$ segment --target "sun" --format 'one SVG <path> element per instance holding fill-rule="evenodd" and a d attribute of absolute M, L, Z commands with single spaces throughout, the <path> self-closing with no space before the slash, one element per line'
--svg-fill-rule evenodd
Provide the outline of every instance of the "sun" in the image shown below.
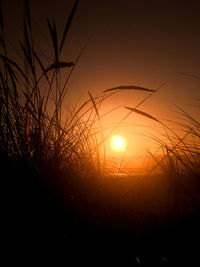
<path fill-rule="evenodd" d="M 119 135 L 114 135 L 116 136 L 112 136 L 111 141 L 111 146 L 113 150 L 120 152 L 124 152 L 126 148 L 127 144 L 126 140 L 123 137 Z"/>

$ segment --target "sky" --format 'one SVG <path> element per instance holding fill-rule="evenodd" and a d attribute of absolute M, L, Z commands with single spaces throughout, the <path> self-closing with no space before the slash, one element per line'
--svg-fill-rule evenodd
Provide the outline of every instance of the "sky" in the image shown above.
<path fill-rule="evenodd" d="M 176 117 L 174 104 L 178 105 L 190 112 L 195 116 L 199 116 L 199 110 L 191 105 L 199 105 L 200 95 L 200 79 L 196 79 L 190 76 L 179 74 L 183 73 L 200 77 L 200 19 L 199 15 L 200 7 L 200 1 L 190 1 L 120 0 L 100 0 L 80 0 L 61 58 L 64 62 L 74 60 L 86 45 L 84 52 L 69 82 L 69 100 L 75 102 L 80 101 L 86 97 L 89 90 L 94 96 L 106 89 L 122 85 L 136 85 L 156 90 L 161 84 L 166 83 L 157 93 L 140 107 L 144 111 L 160 119 L 171 119 Z M 36 39 L 43 51 L 47 50 L 46 38 L 47 30 L 46 17 L 54 18 L 57 24 L 58 31 L 61 36 L 68 16 L 75 1 L 69 0 L 31 0 L 30 5 Z M 17 44 L 16 40 L 22 35 L 23 9 L 23 0 L 2 0 L 7 30 L 8 38 L 13 45 Z M 110 99 L 106 105 L 108 109 L 118 105 L 134 106 L 145 97 L 145 93 L 129 91 L 125 91 Z M 119 110 L 111 117 L 117 120 L 124 111 Z M 141 122 L 141 118 L 136 118 L 131 115 L 129 119 L 137 124 Z"/>
<path fill-rule="evenodd" d="M 193 75 L 200 76 L 199 66 L 200 58 L 200 53 L 199 49 L 200 41 L 200 20 L 199 15 L 200 5 L 199 1 L 146 1 L 132 0 L 104 1 L 80 0 L 80 1 L 65 48 L 62 55 L 63 59 L 74 59 L 80 52 L 88 41 L 88 43 L 72 81 L 72 87 L 77 87 L 76 91 L 81 94 L 90 90 L 97 91 L 123 84 L 132 84 L 155 88 L 164 82 L 168 82 L 165 91 L 178 97 L 185 102 L 189 103 L 188 94 L 192 97 L 196 97 L 199 93 L 199 81 L 177 74 L 176 72 L 182 72 Z M 61 0 L 41 1 L 36 0 L 30 1 L 31 13 L 37 34 L 41 37 L 42 42 L 41 47 L 46 48 L 43 32 L 47 33 L 47 28 L 46 17 L 54 18 L 57 23 L 58 30 L 61 34 L 70 11 L 72 8 L 74 1 L 70 0 Z M 3 0 L 2 3 L 4 10 L 6 24 L 10 33 L 9 39 L 17 40 L 22 29 L 23 13 L 23 0 Z"/>

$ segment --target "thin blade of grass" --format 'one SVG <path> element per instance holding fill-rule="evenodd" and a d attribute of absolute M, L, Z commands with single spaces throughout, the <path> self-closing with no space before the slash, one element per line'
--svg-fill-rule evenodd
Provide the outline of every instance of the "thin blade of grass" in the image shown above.
<path fill-rule="evenodd" d="M 47 23 L 48 25 L 51 38 L 54 50 L 55 62 L 58 62 L 58 46 L 57 37 L 57 33 L 56 26 L 54 20 L 53 21 L 52 25 L 50 21 L 47 17 Z"/>
<path fill-rule="evenodd" d="M 95 111 L 97 115 L 100 127 L 100 131 L 103 144 L 103 152 L 104 156 L 103 163 L 103 168 L 105 168 L 105 145 L 104 141 L 105 137 L 104 139 L 103 128 L 101 122 L 101 121 L 97 107 L 95 102 L 90 92 L 88 90 L 88 93 L 93 104 Z M 100 106 L 102 102 L 101 102 L 102 101 L 103 101 L 103 97 L 102 99 L 101 101 L 100 100 Z M 95 144 L 98 145 L 98 144 L 99 143 Z"/>
<path fill-rule="evenodd" d="M 54 39 L 54 49 L 55 57 L 55 61 L 58 62 L 58 44 L 57 33 L 55 21 L 53 19 L 53 25 Z"/>
<path fill-rule="evenodd" d="M 47 77 L 46 71 L 42 62 L 38 56 L 35 52 L 34 50 L 33 53 L 33 54 L 40 66 L 43 72 L 42 75 L 42 77 L 44 73 L 45 77 L 49 83 L 48 75 Z"/>
<path fill-rule="evenodd" d="M 35 70 L 33 64 L 32 55 L 31 46 L 30 42 L 27 28 L 26 24 L 24 24 L 24 31 L 25 43 L 27 51 L 27 60 L 31 68 L 33 75 L 35 72 Z"/>
<path fill-rule="evenodd" d="M 200 80 L 200 76 L 197 76 L 195 75 L 182 72 L 175 72 L 175 73 L 183 75 L 189 77 Z"/>
<path fill-rule="evenodd" d="M 90 92 L 88 90 L 88 93 L 92 102 L 93 105 L 98 118 L 100 119 L 99 113 L 94 100 Z"/>
<path fill-rule="evenodd" d="M 60 53 L 63 47 L 66 37 L 71 25 L 72 21 L 78 5 L 79 1 L 80 0 L 77 0 L 75 3 L 70 15 L 68 18 L 63 34 L 62 40 L 60 45 L 59 52 Z"/>
<path fill-rule="evenodd" d="M 25 57 L 30 67 L 33 74 L 35 74 L 35 70 L 33 66 L 32 57 L 30 54 L 30 50 L 28 48 L 28 52 L 22 43 L 20 42 L 19 42 L 22 49 Z"/>
<path fill-rule="evenodd" d="M 147 113 L 135 108 L 129 107 L 124 107 L 127 109 L 131 111 L 146 117 L 156 121 L 159 122 L 161 122 L 159 120 Z"/>
<path fill-rule="evenodd" d="M 28 22 L 30 33 L 32 33 L 31 19 L 30 12 L 30 5 L 29 0 L 25 0 L 25 5 L 26 17 Z"/>
<path fill-rule="evenodd" d="M 11 81 L 15 96 L 15 99 L 18 99 L 17 87 L 16 84 L 17 78 L 14 72 L 8 63 L 8 71 Z"/>
<path fill-rule="evenodd" d="M 168 83 L 166 82 L 165 82 L 161 84 L 156 90 L 152 91 L 152 93 L 148 95 L 140 102 L 134 107 L 137 108 L 141 105 L 149 98 L 156 92 L 165 85 Z"/>
<path fill-rule="evenodd" d="M 142 87 L 138 86 L 131 85 L 129 86 L 120 86 L 107 89 L 102 92 L 104 93 L 117 90 L 137 90 L 151 92 L 155 92 L 155 90 Z"/>

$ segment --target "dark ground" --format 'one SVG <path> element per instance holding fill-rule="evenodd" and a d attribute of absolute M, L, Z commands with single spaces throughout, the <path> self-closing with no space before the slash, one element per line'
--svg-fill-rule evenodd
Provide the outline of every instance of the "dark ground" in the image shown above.
<path fill-rule="evenodd" d="M 4 237 L 3 242 L 7 264 L 11 261 L 24 263 L 28 266 L 35 261 L 47 263 L 56 260 L 56 266 L 69 264 L 71 260 L 74 265 L 78 262 L 82 264 L 87 263 L 94 266 L 120 263 L 124 266 L 154 266 L 170 265 L 181 266 L 185 263 L 189 266 L 197 266 L 200 262 L 199 242 L 200 238 L 200 214 L 198 194 L 199 189 L 196 185 L 194 194 L 187 195 L 185 191 L 176 190 L 173 196 L 169 195 L 170 188 L 161 176 L 156 176 L 145 182 L 141 177 L 118 178 L 106 179 L 94 183 L 90 181 L 82 185 L 70 183 L 66 184 L 66 175 L 64 180 L 57 172 L 57 180 L 53 179 L 55 173 L 49 169 L 42 172 L 37 171 L 33 168 L 20 164 L 16 167 L 4 158 L 1 162 L 4 172 L 2 180 L 3 184 L 2 189 L 4 212 L 2 232 Z"/>

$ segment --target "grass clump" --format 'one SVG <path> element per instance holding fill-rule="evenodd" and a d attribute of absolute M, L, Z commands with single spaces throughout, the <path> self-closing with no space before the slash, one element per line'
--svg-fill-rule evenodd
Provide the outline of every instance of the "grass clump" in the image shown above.
<path fill-rule="evenodd" d="M 105 141 L 112 133 L 118 125 L 113 128 L 108 135 L 104 137 L 104 130 L 101 124 L 101 116 L 99 112 L 99 108 L 103 101 L 119 90 L 138 90 L 151 92 L 155 91 L 137 86 L 121 86 L 109 89 L 94 98 L 89 91 L 89 99 L 75 110 L 71 108 L 65 109 L 63 103 L 67 101 L 68 83 L 83 51 L 79 55 L 75 61 L 64 61 L 61 54 L 79 1 L 76 1 L 64 28 L 63 35 L 59 39 L 55 21 L 47 19 L 47 27 L 51 42 L 52 57 L 42 57 L 34 42 L 34 32 L 30 12 L 29 1 L 25 1 L 25 7 L 26 15 L 23 28 L 24 40 L 19 42 L 20 50 L 20 60 L 13 60 L 5 37 L 3 17 L 1 14 L 0 29 L 0 131 L 0 152 L 3 168 L 9 177 L 5 180 L 10 200 L 10 207 L 14 213 L 19 209 L 23 220 L 28 216 L 35 220 L 39 220 L 40 215 L 47 222 L 52 215 L 56 219 L 59 212 L 65 217 L 69 215 L 69 220 L 66 224 L 74 225 L 88 213 L 92 214 L 96 204 L 103 174 L 104 168 L 100 154 Z M 43 210 L 48 213 L 44 216 L 42 214 Z M 40 235 L 42 230 L 36 227 Z M 105 160 L 105 147 L 104 152 L 103 162 Z M 62 209 L 68 209 L 63 214 Z M 35 215 L 38 209 L 38 216 Z M 75 219 L 76 223 L 72 223 Z"/>
<path fill-rule="evenodd" d="M 197 214 L 199 211 L 199 171 L 200 167 L 199 140 L 200 123 L 186 112 L 178 108 L 185 119 L 185 124 L 179 124 L 185 134 L 181 137 L 169 127 L 153 116 L 139 109 L 141 105 L 159 89 L 163 84 L 156 90 L 135 86 L 119 86 L 104 90 L 102 94 L 95 97 L 88 91 L 89 99 L 76 109 L 72 108 L 64 109 L 67 96 L 69 80 L 79 61 L 82 51 L 75 61 L 62 59 L 62 51 L 79 2 L 76 1 L 64 28 L 63 35 L 59 39 L 55 21 L 46 20 L 53 53 L 50 62 L 42 59 L 35 47 L 32 23 L 30 13 L 29 2 L 25 0 L 26 18 L 24 24 L 24 41 L 19 43 L 23 60 L 21 65 L 10 57 L 8 52 L 4 29 L 3 17 L 0 13 L 0 157 L 6 192 L 6 200 L 10 214 L 9 221 L 9 230 L 12 240 L 22 239 L 26 242 L 52 242 L 65 243 L 69 241 L 74 243 L 88 239 L 96 244 L 101 241 L 105 242 L 110 238 L 113 246 L 115 241 L 132 242 L 135 253 L 140 250 L 147 249 L 143 244 L 154 244 L 158 250 L 159 246 L 156 242 L 162 242 L 160 235 L 167 240 L 169 226 L 173 220 L 175 211 L 179 208 L 185 209 L 184 202 L 189 197 Z M 160 146 L 161 155 L 149 153 L 155 164 L 146 176 L 110 179 L 104 177 L 104 168 L 106 159 L 105 142 L 131 113 L 145 117 L 157 123 L 163 127 L 165 134 L 160 138 L 156 136 L 152 137 Z M 106 114 L 101 115 L 99 111 L 101 104 L 115 93 L 124 90 L 138 90 L 150 93 L 135 107 L 125 107 L 128 111 L 127 115 L 109 130 L 105 132 L 102 126 L 101 120 Z M 159 174 L 155 175 L 154 171 L 159 169 Z M 163 249 L 168 249 L 166 243 Z"/>

